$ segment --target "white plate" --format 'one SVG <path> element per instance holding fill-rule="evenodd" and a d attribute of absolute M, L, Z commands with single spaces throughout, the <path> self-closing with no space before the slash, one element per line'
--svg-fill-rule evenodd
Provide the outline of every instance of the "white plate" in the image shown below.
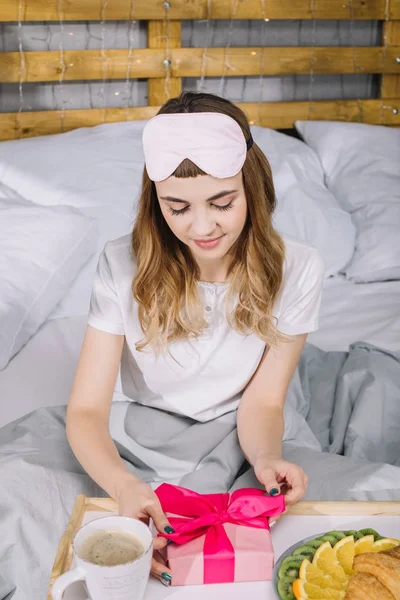
<path fill-rule="evenodd" d="M 296 548 L 302 545 L 307 544 L 307 542 L 323 536 L 329 533 L 334 530 L 330 530 L 319 534 L 315 534 L 304 539 L 294 544 L 285 551 L 279 558 L 275 564 L 272 577 L 274 591 L 276 595 L 277 600 L 281 600 L 278 591 L 278 572 L 280 568 L 281 564 L 285 558 L 291 555 Z M 335 531 L 341 531 L 340 529 Z M 343 529 L 341 533 L 344 533 Z"/>
<path fill-rule="evenodd" d="M 273 571 L 272 578 L 274 589 L 274 591 L 278 600 L 281 600 L 278 591 L 278 572 L 280 568 L 281 564 L 285 558 L 291 555 L 296 548 L 307 543 L 307 542 L 315 539 L 324 535 L 329 532 L 317 534 L 308 537 L 294 544 L 283 553 L 279 558 L 275 564 Z"/>

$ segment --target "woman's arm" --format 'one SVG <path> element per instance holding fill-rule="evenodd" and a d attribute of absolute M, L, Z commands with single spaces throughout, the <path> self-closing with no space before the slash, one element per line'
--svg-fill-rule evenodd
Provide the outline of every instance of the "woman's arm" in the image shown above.
<path fill-rule="evenodd" d="M 126 468 L 109 433 L 109 420 L 112 400 L 124 343 L 124 336 L 107 333 L 88 326 L 81 352 L 68 407 L 66 428 L 69 443 L 78 460 L 86 471 L 117 503 L 121 515 L 147 519 L 151 517 L 159 531 L 172 530 L 157 498 L 151 487 L 129 472 Z M 171 580 L 171 572 L 157 551 L 167 543 L 163 538 L 154 538 L 155 551 L 152 566 L 152 572 L 156 577 Z"/>
<path fill-rule="evenodd" d="M 89 475 L 113 498 L 117 499 L 120 489 L 126 480 L 131 480 L 132 476 L 125 467 L 109 434 L 109 419 L 114 388 L 121 358 L 124 341 L 124 336 L 103 332 L 88 326 L 81 352 L 67 411 L 66 430 L 69 443 L 77 458 Z"/>
<path fill-rule="evenodd" d="M 282 460 L 281 451 L 282 437 L 284 428 L 283 413 L 283 407 L 289 384 L 297 365 L 308 334 L 294 336 L 293 341 L 283 343 L 277 348 L 267 349 L 256 372 L 246 388 L 238 409 L 238 428 L 239 442 L 246 457 L 254 469 L 257 477 L 265 486 L 268 491 L 280 490 L 280 484 L 285 484 L 289 489 L 286 498 L 287 503 L 295 502 L 304 494 L 307 482 L 307 478 L 300 467 Z"/>

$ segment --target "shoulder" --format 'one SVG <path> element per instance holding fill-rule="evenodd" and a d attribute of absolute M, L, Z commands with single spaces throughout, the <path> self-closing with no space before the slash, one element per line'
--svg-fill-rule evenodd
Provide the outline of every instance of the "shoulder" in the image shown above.
<path fill-rule="evenodd" d="M 131 234 L 127 234 L 123 236 L 109 241 L 105 244 L 104 248 L 104 252 L 110 260 L 120 259 L 129 261 L 132 258 L 131 253 Z"/>
<path fill-rule="evenodd" d="M 115 282 L 123 282 L 126 278 L 131 282 L 136 270 L 136 262 L 133 257 L 131 243 L 131 233 L 107 242 L 104 247 L 101 254 L 103 259 L 107 264 L 110 272 Z"/>
<path fill-rule="evenodd" d="M 305 243 L 290 236 L 281 236 L 285 245 L 285 255 L 282 284 L 274 308 L 274 314 L 278 320 L 278 330 L 282 333 L 289 335 L 295 335 L 312 332 L 318 329 L 318 317 L 321 300 L 321 295 L 325 272 L 324 263 L 317 249 Z"/>
<path fill-rule="evenodd" d="M 283 268 L 283 282 L 294 280 L 300 281 L 312 278 L 319 280 L 324 278 L 325 270 L 325 264 L 319 252 L 315 247 L 305 243 L 291 236 L 285 234 L 281 236 L 285 246 L 285 256 Z"/>

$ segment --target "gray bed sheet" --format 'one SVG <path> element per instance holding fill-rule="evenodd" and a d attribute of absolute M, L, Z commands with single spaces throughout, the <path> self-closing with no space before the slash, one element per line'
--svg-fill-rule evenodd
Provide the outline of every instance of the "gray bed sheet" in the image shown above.
<path fill-rule="evenodd" d="M 324 500 L 400 500 L 400 353 L 385 351 L 366 343 L 353 343 L 348 352 L 325 352 L 309 344 L 305 348 L 289 389 L 284 409 L 285 425 L 283 452 L 285 458 L 302 466 L 309 476 L 309 485 L 305 499 Z M 77 495 L 104 496 L 103 492 L 83 470 L 73 455 L 65 436 L 65 406 L 39 409 L 1 428 L 0 435 L 0 599 L 27 600 L 44 600 L 59 539 L 63 533 Z M 258 485 L 253 472 L 245 462 L 238 441 L 236 429 L 236 412 L 226 414 L 210 422 L 202 423 L 133 403 L 117 402 L 112 405 L 110 424 L 116 444 L 129 469 L 156 487 L 162 481 L 169 481 L 204 493 L 234 490 L 241 487 Z M 166 465 L 180 455 L 195 463 L 198 467 L 171 480 L 156 472 L 150 458 L 155 450 L 164 456 Z"/>

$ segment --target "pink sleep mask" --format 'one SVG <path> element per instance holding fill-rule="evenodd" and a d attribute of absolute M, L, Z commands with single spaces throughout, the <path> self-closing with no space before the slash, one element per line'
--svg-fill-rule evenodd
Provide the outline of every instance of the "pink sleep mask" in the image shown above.
<path fill-rule="evenodd" d="M 240 125 L 233 119 L 226 114 L 211 112 L 187 113 L 164 114 L 158 115 L 149 120 L 144 129 L 142 139 L 147 173 L 152 181 L 162 181 L 170 176 L 185 158 L 189 159 L 207 174 L 217 178 L 225 178 L 232 177 L 240 171 L 246 159 L 247 150 L 251 148 L 253 141 L 251 136 L 247 143 Z"/>

